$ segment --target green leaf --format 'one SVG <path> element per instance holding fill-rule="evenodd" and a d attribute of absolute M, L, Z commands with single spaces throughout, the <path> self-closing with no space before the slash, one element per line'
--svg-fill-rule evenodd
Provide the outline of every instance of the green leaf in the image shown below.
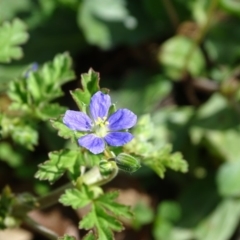
<path fill-rule="evenodd" d="M 227 162 L 221 165 L 220 169 L 218 171 L 217 177 L 217 181 L 219 193 L 224 197 L 239 197 L 240 195 L 240 161 L 236 161 L 232 162 Z"/>
<path fill-rule="evenodd" d="M 58 238 L 58 240 L 76 240 L 76 238 L 71 236 L 65 235 L 62 237 Z"/>
<path fill-rule="evenodd" d="M 9 166 L 14 167 L 19 167 L 23 161 L 23 156 L 19 153 L 21 152 L 17 152 L 16 149 L 13 149 L 12 145 L 6 142 L 1 142 L 0 145 L 0 158 L 1 160 L 6 162 Z M 10 156 L 12 157 L 9 157 Z"/>
<path fill-rule="evenodd" d="M 108 240 L 112 239 L 113 235 L 112 230 L 115 231 L 121 231 L 123 228 L 122 224 L 117 220 L 115 216 L 118 216 L 131 217 L 132 215 L 130 211 L 129 207 L 119 204 L 115 202 L 115 198 L 118 196 L 118 192 L 113 192 L 102 195 L 94 200 L 92 203 L 92 208 L 90 212 L 86 215 L 84 217 L 79 226 L 87 230 L 92 228 L 96 228 L 97 230 L 98 235 L 98 239 L 104 239 Z M 113 215 L 109 215 L 108 211 L 110 211 Z"/>
<path fill-rule="evenodd" d="M 93 193 L 90 191 L 88 189 L 85 185 L 83 185 L 80 192 L 78 189 L 70 189 L 66 190 L 64 194 L 60 196 L 59 202 L 66 206 L 70 206 L 75 209 L 84 207 L 85 206 L 91 202 L 91 199 L 93 199 Z"/>
<path fill-rule="evenodd" d="M 226 240 L 230 239 L 237 226 L 239 222 L 240 214 L 240 203 L 239 199 L 226 199 L 222 201 L 222 202 L 209 217 L 199 224 L 199 225 L 196 230 L 195 235 L 196 233 L 196 238 L 200 240 L 211 240 L 215 239 L 222 240 Z"/>
<path fill-rule="evenodd" d="M 54 103 L 52 104 L 51 104 L 44 106 L 44 108 L 37 109 L 36 113 L 39 118 L 43 120 L 47 120 L 53 118 L 62 114 L 64 114 L 67 109 L 68 108 L 58 105 L 60 104 Z"/>
<path fill-rule="evenodd" d="M 80 222 L 79 227 L 87 230 L 91 229 L 95 229 L 98 237 L 97 239 L 105 240 L 109 240 L 113 239 L 113 231 L 120 231 L 124 228 L 121 223 L 118 219 L 119 216 L 126 217 L 132 217 L 132 213 L 130 212 L 130 208 L 121 204 L 114 202 L 118 196 L 118 192 L 110 192 L 105 194 L 99 195 L 99 187 L 97 191 L 93 188 L 83 184 L 80 189 L 70 189 L 65 192 L 61 197 L 59 201 L 63 204 L 67 206 L 72 206 L 74 209 L 86 206 L 86 205 L 90 204 L 91 208 L 90 212 L 86 214 Z M 90 234 L 91 238 L 94 236 Z"/>
<path fill-rule="evenodd" d="M 32 4 L 31 0 L 23 0 L 19 1 L 11 0 L 1 0 L 0 3 L 0 22 L 7 20 L 13 19 L 19 12 L 28 11 L 29 11 Z"/>
<path fill-rule="evenodd" d="M 202 72 L 205 67 L 205 62 L 204 57 L 199 47 L 194 45 L 195 44 L 191 39 L 181 36 L 175 36 L 166 41 L 162 46 L 159 52 L 158 60 L 162 64 L 167 75 L 173 79 L 177 80 L 181 78 L 184 68 L 193 76 L 198 76 Z"/>
<path fill-rule="evenodd" d="M 45 63 L 42 68 L 40 68 L 36 71 L 30 72 L 28 77 L 23 77 L 15 81 L 11 82 L 10 89 L 8 93 L 11 99 L 20 104 L 26 104 L 32 106 L 33 104 L 38 107 L 38 111 L 44 111 L 44 108 L 49 105 L 47 103 L 58 97 L 64 95 L 61 89 L 61 85 L 71 80 L 75 77 L 73 70 L 71 69 L 72 65 L 72 61 L 68 53 L 63 53 L 65 54 L 60 54 L 55 57 L 52 62 Z M 48 107 L 48 112 L 52 107 L 52 112 L 56 111 L 56 105 Z"/>
<path fill-rule="evenodd" d="M 98 91 L 99 91 L 99 73 L 95 72 L 93 69 L 89 69 L 88 73 L 82 74 L 81 77 L 81 84 L 83 89 L 77 89 L 71 92 L 73 98 L 80 110 L 86 112 L 86 106 L 89 105 L 90 101 L 92 95 Z"/>
<path fill-rule="evenodd" d="M 183 158 L 182 154 L 178 152 L 172 153 L 172 145 L 168 144 L 161 139 L 164 135 L 166 130 L 164 125 L 162 128 L 156 129 L 149 115 L 143 115 L 139 120 L 137 124 L 133 130 L 134 139 L 129 143 L 124 146 L 124 149 L 128 152 L 140 159 L 142 163 L 148 166 L 154 170 L 162 179 L 165 173 L 167 167 L 176 171 L 180 171 L 184 173 L 188 171 L 188 164 Z"/>
<path fill-rule="evenodd" d="M 54 99 L 63 95 L 63 93 L 60 86 L 65 83 L 75 78 L 75 75 L 72 69 L 72 61 L 68 53 L 64 53 L 58 55 L 54 58 L 52 62 L 45 63 L 42 68 L 34 72 L 31 72 L 26 80 L 27 84 L 27 88 L 31 95 L 35 104 L 39 104 L 43 102 L 48 102 Z"/>
<path fill-rule="evenodd" d="M 62 176 L 66 171 L 69 173 L 72 180 L 76 180 L 80 175 L 80 166 L 84 165 L 84 161 L 81 153 L 79 150 L 75 150 L 63 149 L 65 150 L 50 152 L 49 155 L 49 160 L 39 165 L 39 169 L 35 175 L 35 177 L 41 180 L 47 180 L 51 182 L 52 183 L 54 182 Z"/>
<path fill-rule="evenodd" d="M 109 215 L 101 208 L 98 205 L 94 204 L 96 205 L 92 205 L 92 209 L 88 214 L 84 216 L 83 220 L 80 223 L 79 227 L 82 228 L 87 229 L 85 230 L 92 229 L 94 226 L 97 230 L 98 234 L 98 239 L 108 240 L 112 240 L 113 238 L 113 234 L 112 230 L 119 231 L 121 231 L 123 228 L 120 222 L 116 220 L 117 219 Z"/>
<path fill-rule="evenodd" d="M 84 0 L 80 6 L 78 12 L 78 24 L 82 29 L 86 38 L 89 43 L 93 44 L 105 49 L 110 47 L 112 44 L 111 37 L 111 33 L 106 21 L 110 21 L 125 22 L 128 17 L 130 17 L 127 10 L 125 0 L 116 0 L 113 2 L 110 0 L 102 0 L 100 6 L 97 0 Z"/>
<path fill-rule="evenodd" d="M 154 213 L 152 208 L 144 202 L 138 202 L 134 207 L 133 212 L 134 216 L 132 224 L 133 224 L 134 229 L 139 229 L 144 225 L 148 224 L 152 222 L 154 218 Z"/>
<path fill-rule="evenodd" d="M 239 18 L 240 16 L 240 3 L 238 1 L 234 0 L 220 0 L 220 6 L 227 11 L 233 14 L 238 16 Z"/>
<path fill-rule="evenodd" d="M 226 161 L 234 161 L 240 157 L 240 149 L 238 143 L 240 140 L 239 116 L 235 109 L 229 104 L 228 100 L 219 94 L 216 93 L 204 104 L 199 108 L 196 114 L 190 130 L 190 134 L 192 141 L 196 144 L 204 143 L 204 147 L 207 148 L 210 153 Z M 221 121 L 218 120 L 221 119 Z"/>
<path fill-rule="evenodd" d="M 22 49 L 18 46 L 26 42 L 28 38 L 28 35 L 26 31 L 26 27 L 24 23 L 20 20 L 16 19 L 12 21 L 12 23 L 8 22 L 4 22 L 0 28 L 0 62 L 7 63 L 8 63 L 13 59 L 20 59 L 23 55 Z"/>
<path fill-rule="evenodd" d="M 97 200 L 98 204 L 105 208 L 109 211 L 111 211 L 114 215 L 119 216 L 123 216 L 129 218 L 130 218 L 133 216 L 131 212 L 129 207 L 115 202 L 115 199 L 118 197 L 119 193 L 120 192 L 114 191 L 106 193 L 105 194 L 100 196 Z"/>
<path fill-rule="evenodd" d="M 181 216 L 181 210 L 180 206 L 177 202 L 171 201 L 164 201 L 158 206 L 157 211 L 156 218 L 154 222 L 153 233 L 156 239 L 180 240 L 186 240 L 195 239 L 194 236 L 193 231 L 189 229 L 180 227 L 173 225 L 179 220 Z"/>
<path fill-rule="evenodd" d="M 25 147 L 30 150 L 33 150 L 34 146 L 37 145 L 38 141 L 38 133 L 34 128 L 29 125 L 25 125 L 22 124 L 14 126 L 13 127 L 11 134 L 14 141 L 19 144 Z"/>
<path fill-rule="evenodd" d="M 158 207 L 157 212 L 157 216 L 165 220 L 172 222 L 176 222 L 180 219 L 181 215 L 181 209 L 178 203 L 173 201 L 163 201 Z"/>
<path fill-rule="evenodd" d="M 61 117 L 57 119 L 51 119 L 51 123 L 54 128 L 58 130 L 58 134 L 61 138 L 62 137 L 66 139 L 70 139 L 69 138 L 74 142 L 77 137 L 77 132 L 72 130 L 65 125 L 62 120 L 62 117 Z"/>
<path fill-rule="evenodd" d="M 83 240 L 95 240 L 96 239 L 93 233 L 90 231 L 89 233 L 84 236 Z"/>

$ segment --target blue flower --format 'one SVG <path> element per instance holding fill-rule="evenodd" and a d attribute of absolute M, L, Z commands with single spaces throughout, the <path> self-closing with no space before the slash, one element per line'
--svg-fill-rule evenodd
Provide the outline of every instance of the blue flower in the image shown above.
<path fill-rule="evenodd" d="M 91 99 L 89 108 L 90 112 L 90 117 L 86 114 L 82 112 L 77 111 L 67 110 L 63 118 L 63 123 L 69 128 L 77 131 L 86 132 L 87 134 L 79 138 L 78 141 L 79 145 L 87 149 L 93 153 L 96 154 L 103 152 L 106 144 L 113 146 L 122 146 L 129 142 L 133 139 L 133 135 L 126 131 L 121 130 L 126 130 L 132 127 L 136 124 L 137 117 L 134 113 L 127 109 L 119 109 L 108 117 L 108 112 L 111 105 L 111 100 L 109 95 L 99 91 L 93 95 Z"/>

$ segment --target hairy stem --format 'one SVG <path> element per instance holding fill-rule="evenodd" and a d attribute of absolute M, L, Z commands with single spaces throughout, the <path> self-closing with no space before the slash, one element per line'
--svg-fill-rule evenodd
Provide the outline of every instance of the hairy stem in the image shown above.
<path fill-rule="evenodd" d="M 54 232 L 32 220 L 31 218 L 27 217 L 25 217 L 23 221 L 31 228 L 37 232 L 44 236 L 50 240 L 56 240 L 58 239 L 58 235 Z"/>
<path fill-rule="evenodd" d="M 64 193 L 66 189 L 73 187 L 73 184 L 70 182 L 60 187 L 46 195 L 38 198 L 37 201 L 38 205 L 38 209 L 43 209 L 51 206 L 57 203 L 60 196 Z"/>
<path fill-rule="evenodd" d="M 117 175 L 118 171 L 118 167 L 116 166 L 115 166 L 112 173 L 107 178 L 102 176 L 100 172 L 98 167 L 94 167 L 79 178 L 79 181 L 77 181 L 77 187 L 80 187 L 82 183 L 84 183 L 88 185 L 95 185 L 100 186 L 105 184 L 113 179 Z M 37 199 L 38 207 L 38 209 L 43 209 L 51 206 L 57 203 L 60 196 L 64 193 L 66 189 L 74 187 L 73 183 L 68 183 L 53 191 L 48 194 Z"/>

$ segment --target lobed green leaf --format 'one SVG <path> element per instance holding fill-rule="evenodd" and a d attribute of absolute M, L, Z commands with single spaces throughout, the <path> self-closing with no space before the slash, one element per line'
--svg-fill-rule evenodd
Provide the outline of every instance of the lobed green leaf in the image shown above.
<path fill-rule="evenodd" d="M 76 180 L 80 175 L 80 166 L 84 165 L 84 161 L 81 152 L 78 150 L 63 149 L 65 150 L 50 152 L 49 155 L 49 160 L 39 165 L 39 169 L 35 175 L 35 177 L 41 180 L 47 180 L 51 182 L 52 183 L 59 179 L 66 171 L 69 173 L 70 177 L 72 180 Z"/>
<path fill-rule="evenodd" d="M 7 21 L 3 23 L 1 27 L 0 28 L 0 62 L 7 63 L 11 62 L 12 59 L 20 59 L 23 55 L 22 49 L 18 46 L 26 42 L 28 38 L 28 35 L 26 31 L 26 26 L 22 21 L 18 19 L 14 19 L 11 23 Z"/>
<path fill-rule="evenodd" d="M 89 191 L 89 189 L 85 186 L 87 185 L 83 185 L 81 191 L 77 189 L 69 189 L 60 197 L 59 202 L 66 206 L 70 206 L 75 209 L 83 207 L 90 203 L 93 198 L 93 192 Z"/>
<path fill-rule="evenodd" d="M 99 195 L 99 193 L 94 192 L 94 188 L 92 188 L 84 184 L 83 184 L 80 189 L 68 189 L 61 197 L 59 201 L 64 205 L 73 207 L 74 209 L 83 207 L 89 204 L 91 205 L 91 209 L 82 219 L 79 224 L 79 228 L 83 228 L 87 230 L 94 229 L 96 230 L 97 239 L 106 240 L 113 240 L 113 231 L 119 231 L 123 230 L 122 224 L 118 219 L 119 216 L 128 217 L 133 217 L 129 207 L 118 203 L 115 201 L 118 196 L 118 192 L 110 192 L 105 194 Z M 86 239 L 95 239 L 93 234 L 89 233 L 86 237 Z"/>
<path fill-rule="evenodd" d="M 80 110 L 86 112 L 86 106 L 89 105 L 90 101 L 92 95 L 98 91 L 100 89 L 99 84 L 99 73 L 95 72 L 93 69 L 89 69 L 88 73 L 82 74 L 81 77 L 81 84 L 83 89 L 77 89 L 73 91 L 71 91 L 71 94 L 73 98 Z"/>
<path fill-rule="evenodd" d="M 24 76 L 10 83 L 8 94 L 13 101 L 11 108 L 17 110 L 21 110 L 40 119 L 44 120 L 56 117 L 65 112 L 66 108 L 62 107 L 55 103 L 50 104 L 51 101 L 63 95 L 63 93 L 61 89 L 61 85 L 71 80 L 75 77 L 74 73 L 72 69 L 72 61 L 68 53 L 65 53 L 57 55 L 52 62 L 45 63 L 43 67 L 33 72 L 29 72 L 28 76 Z"/>

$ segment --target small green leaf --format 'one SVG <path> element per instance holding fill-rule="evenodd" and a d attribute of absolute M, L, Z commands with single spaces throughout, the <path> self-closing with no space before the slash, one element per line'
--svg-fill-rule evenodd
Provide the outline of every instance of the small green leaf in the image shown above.
<path fill-rule="evenodd" d="M 152 222 L 154 218 L 154 213 L 150 206 L 149 206 L 144 202 L 138 202 L 134 207 L 133 211 L 134 217 L 132 222 L 134 229 L 139 229 L 144 225 L 148 224 Z"/>
<path fill-rule="evenodd" d="M 77 19 L 78 23 L 82 30 L 88 42 L 92 44 L 96 45 L 104 49 L 111 47 L 112 43 L 112 38 L 110 29 L 108 25 L 107 26 L 107 21 L 125 23 L 127 19 L 131 18 L 126 7 L 125 0 L 117 0 L 113 1 L 109 0 L 102 0 L 100 5 L 98 4 L 98 0 L 84 0 L 80 6 L 79 6 Z"/>
<path fill-rule="evenodd" d="M 39 104 L 43 102 L 48 102 L 54 99 L 63 95 L 63 93 L 60 86 L 65 83 L 75 78 L 75 74 L 71 68 L 72 66 L 72 61 L 68 53 L 59 54 L 54 58 L 52 62 L 49 62 L 43 65 L 43 67 L 36 71 L 30 73 L 26 81 L 27 83 L 27 88 L 31 95 L 35 103 Z"/>
<path fill-rule="evenodd" d="M 219 193 L 224 197 L 239 197 L 240 195 L 240 161 L 235 161 L 231 162 L 227 162 L 222 165 L 221 166 L 218 172 L 217 177 L 217 181 Z"/>
<path fill-rule="evenodd" d="M 11 82 L 8 93 L 9 96 L 14 102 L 19 104 L 19 106 L 24 105 L 29 105 L 31 110 L 33 104 L 37 108 L 39 112 L 45 111 L 45 116 L 48 112 L 48 114 L 53 115 L 57 108 L 56 104 L 52 106 L 48 106 L 50 101 L 63 95 L 63 93 L 61 89 L 61 85 L 71 80 L 75 77 L 74 73 L 72 69 L 72 61 L 68 53 L 65 53 L 57 55 L 52 62 L 45 63 L 42 68 L 40 68 L 34 72 L 30 72 L 27 77 L 25 75 L 21 78 Z M 45 106 L 48 109 L 44 110 Z M 59 107 L 57 111 L 59 113 Z"/>
<path fill-rule="evenodd" d="M 28 35 L 26 31 L 26 27 L 24 23 L 20 20 L 16 19 L 12 21 L 12 23 L 8 22 L 4 22 L 0 28 L 0 62 L 7 63 L 8 63 L 13 59 L 18 59 L 22 57 L 23 55 L 22 49 L 18 46 L 26 42 L 28 38 Z"/>
<path fill-rule="evenodd" d="M 92 95 L 97 92 L 100 88 L 99 87 L 99 73 L 95 72 L 93 69 L 89 69 L 88 73 L 82 74 L 81 76 L 81 80 L 82 88 L 84 89 L 77 89 L 71 92 L 73 98 L 80 110 L 86 112 L 86 106 L 89 105 L 90 101 Z"/>
<path fill-rule="evenodd" d="M 119 216 L 130 217 L 133 215 L 130 211 L 129 207 L 123 205 L 115 202 L 115 198 L 118 196 L 118 192 L 112 192 L 100 196 L 92 202 L 92 208 L 90 212 L 86 215 L 84 217 L 82 221 L 80 222 L 79 227 L 88 230 L 95 227 L 97 230 L 98 235 L 98 239 L 100 239 L 111 240 L 113 236 L 112 230 L 115 231 L 121 231 L 123 228 L 122 224 L 117 220 L 115 216 Z M 111 215 L 107 214 L 109 210 L 113 214 Z"/>
<path fill-rule="evenodd" d="M 51 119 L 52 126 L 56 129 L 58 130 L 58 134 L 61 138 L 62 137 L 66 139 L 70 139 L 69 138 L 74 142 L 77 137 L 77 132 L 74 131 L 69 128 L 63 123 L 62 118 L 61 116 L 60 118 L 56 119 Z M 80 138 L 80 134 L 79 132 L 79 136 Z"/>
<path fill-rule="evenodd" d="M 96 239 L 93 233 L 90 231 L 89 233 L 84 236 L 83 240 L 95 240 Z"/>
<path fill-rule="evenodd" d="M 52 103 L 54 104 L 51 104 L 44 106 L 44 108 L 37 109 L 36 113 L 39 118 L 43 120 L 47 120 L 51 118 L 55 118 L 55 117 L 60 115 L 64 113 L 67 109 L 66 107 L 61 106 L 58 104 L 56 103 Z"/>
<path fill-rule="evenodd" d="M 32 127 L 28 125 L 24 125 L 23 124 L 19 125 L 13 126 L 12 132 L 11 134 L 14 141 L 19 144 L 25 147 L 30 150 L 33 150 L 34 146 L 37 145 L 38 141 L 38 132 Z"/>
<path fill-rule="evenodd" d="M 14 167 L 19 167 L 23 161 L 23 156 L 19 153 L 21 152 L 16 151 L 16 149 L 12 147 L 12 145 L 6 142 L 1 142 L 0 145 L 0 158 L 1 160 L 6 162 L 9 166 Z M 12 157 L 9 157 L 10 156 Z"/>
<path fill-rule="evenodd" d="M 76 240 L 76 238 L 71 236 L 65 235 L 62 237 L 58 238 L 58 240 Z"/>
<path fill-rule="evenodd" d="M 60 197 L 59 202 L 66 206 L 70 206 L 75 209 L 84 207 L 85 206 L 91 202 L 91 199 L 93 199 L 93 193 L 90 191 L 88 189 L 84 184 L 80 192 L 78 189 L 69 189 Z"/>
<path fill-rule="evenodd" d="M 133 216 L 131 210 L 130 212 L 130 207 L 128 206 L 123 205 L 116 202 L 115 201 L 116 198 L 118 197 L 119 193 L 118 191 L 113 191 L 111 192 L 105 193 L 105 194 L 100 196 L 97 201 L 102 206 L 113 213 L 114 215 L 128 217 L 126 218 L 130 218 Z"/>
<path fill-rule="evenodd" d="M 106 240 L 113 240 L 113 231 L 120 231 L 124 228 L 121 223 L 118 219 L 119 216 L 126 217 L 132 217 L 132 213 L 130 212 L 130 208 L 121 204 L 114 202 L 118 195 L 118 192 L 110 192 L 99 196 L 99 194 L 95 194 L 94 189 L 88 186 L 83 184 L 80 189 L 69 189 L 61 196 L 60 201 L 63 204 L 67 206 L 71 206 L 75 209 L 81 207 L 83 207 L 89 204 L 91 205 L 91 209 L 89 213 L 87 213 L 79 223 L 79 227 L 88 230 L 92 229 L 96 229 L 97 239 Z M 90 234 L 91 238 L 94 236 Z M 97 191 L 99 192 L 99 188 Z"/>
<path fill-rule="evenodd" d="M 190 39 L 183 36 L 175 36 L 166 41 L 162 46 L 159 52 L 159 61 L 163 66 L 165 71 L 168 76 L 176 80 L 180 79 L 185 68 L 190 74 L 194 76 L 198 76 L 203 70 L 205 66 L 205 62 L 204 57 L 199 47 L 194 45 L 195 43 Z"/>
<path fill-rule="evenodd" d="M 182 154 L 178 152 L 172 153 L 172 146 L 164 142 L 162 143 L 159 138 L 155 139 L 156 135 L 156 127 L 152 122 L 149 115 L 143 115 L 139 120 L 137 124 L 133 130 L 134 139 L 129 143 L 124 146 L 124 149 L 132 155 L 137 157 L 144 164 L 151 168 L 162 178 L 163 178 L 167 167 L 174 170 L 174 171 L 187 172 L 188 168 L 188 164 L 183 158 Z M 159 128 L 157 132 L 159 136 Z M 155 142 L 152 140 L 154 138 Z"/>
<path fill-rule="evenodd" d="M 76 180 L 80 175 L 80 166 L 84 165 L 84 161 L 81 152 L 78 150 L 74 150 L 64 149 L 64 150 L 52 152 L 49 153 L 49 160 L 39 165 L 39 169 L 35 175 L 35 177 L 41 180 L 47 180 L 51 182 L 52 183 L 54 182 L 62 176 L 66 171 L 69 173 L 72 180 Z"/>

